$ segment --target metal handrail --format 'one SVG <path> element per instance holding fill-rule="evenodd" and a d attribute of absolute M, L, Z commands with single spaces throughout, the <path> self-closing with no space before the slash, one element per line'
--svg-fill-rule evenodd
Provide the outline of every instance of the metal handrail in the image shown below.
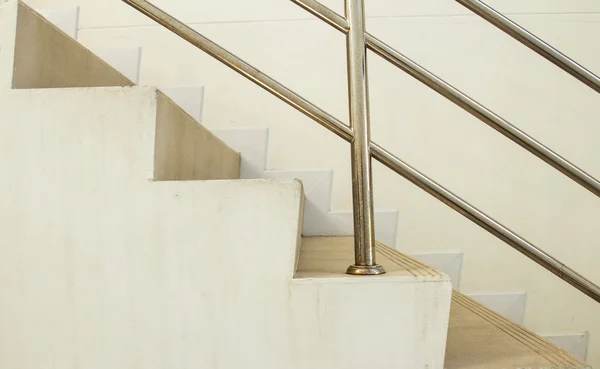
<path fill-rule="evenodd" d="M 426 85 L 491 127 L 544 161 L 600 198 L 600 181 L 596 179 L 532 137 L 451 85 L 369 33 L 365 33 L 366 46 L 380 56 Z M 332 10 L 314 0 L 290 0 L 295 3 L 315 14 L 340 31 L 345 32 L 349 24 L 342 22 L 343 17 Z"/>
<path fill-rule="evenodd" d="M 488 5 L 478 0 L 456 0 L 456 1 L 523 44 L 576 78 L 600 94 L 600 78 L 596 75 L 531 33 Z"/>
<path fill-rule="evenodd" d="M 364 0 L 345 0 L 345 10 L 348 21 L 352 26 L 346 34 L 347 48 L 347 62 L 349 111 L 350 115 L 350 128 L 354 134 L 354 139 L 350 142 L 351 150 L 351 168 L 352 180 L 355 263 L 348 268 L 347 273 L 356 275 L 365 274 L 379 274 L 386 273 L 382 266 L 376 263 L 374 203 L 372 172 L 372 158 L 370 146 L 370 121 L 368 91 L 367 53 L 365 37 L 365 17 Z"/>
<path fill-rule="evenodd" d="M 386 166 L 410 181 L 481 227 L 556 275 L 596 301 L 600 303 L 600 287 L 503 225 L 423 174 L 400 159 L 384 148 L 371 141 L 369 147 L 374 158 Z M 122 0 L 125 2 L 223 63 L 323 126 L 340 137 L 351 143 L 355 140 L 355 134 L 349 127 L 333 116 L 231 53 L 145 0 Z M 347 21 L 338 19 L 328 23 L 343 31 L 347 26 Z M 310 0 L 291 0 L 309 6 L 315 1 Z M 331 18 L 313 6 L 312 11 L 322 15 L 326 20 Z M 372 38 L 366 33 L 366 42 Z M 332 12 L 334 18 L 340 16 Z"/>

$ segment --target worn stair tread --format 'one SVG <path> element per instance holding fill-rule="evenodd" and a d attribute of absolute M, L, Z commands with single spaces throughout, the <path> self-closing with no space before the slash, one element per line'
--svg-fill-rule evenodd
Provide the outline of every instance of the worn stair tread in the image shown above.
<path fill-rule="evenodd" d="M 492 311 L 474 300 L 460 293 L 455 291 L 452 300 L 445 363 L 445 369 L 469 369 L 473 368 L 500 369 L 533 368 L 537 369 L 548 368 L 591 368 L 589 365 L 532 332 Z"/>
<path fill-rule="evenodd" d="M 452 300 L 446 350 L 445 369 L 513 369 L 522 368 L 545 369 L 568 369 L 591 368 L 589 365 L 532 332 L 492 311 L 474 300 L 454 290 Z M 329 278 L 352 277 L 345 274 L 346 269 L 353 261 L 353 237 L 303 237 L 295 278 Z M 383 265 L 387 271 L 387 276 L 442 277 L 444 274 L 379 242 L 377 242 L 377 262 Z"/>
<path fill-rule="evenodd" d="M 295 278 L 330 278 L 351 277 L 345 273 L 348 266 L 354 262 L 354 256 L 353 237 L 303 237 Z M 395 276 L 420 277 L 438 279 L 448 279 L 446 275 L 377 241 L 376 251 L 377 263 L 384 265 L 387 272 L 384 276 Z"/>

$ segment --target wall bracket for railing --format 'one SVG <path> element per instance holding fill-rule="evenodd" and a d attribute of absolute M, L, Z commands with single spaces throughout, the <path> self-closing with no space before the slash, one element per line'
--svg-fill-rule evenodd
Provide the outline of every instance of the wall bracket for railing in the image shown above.
<path fill-rule="evenodd" d="M 375 159 L 413 183 L 509 245 L 556 275 L 596 301 L 600 303 L 600 287 L 498 222 L 404 162 L 382 147 L 371 141 L 367 141 L 370 153 Z M 362 126 L 362 137 L 357 137 L 357 133 L 333 116 L 231 53 L 145 0 L 122 0 L 189 42 L 199 48 L 350 143 L 368 138 L 368 124 Z M 366 45 L 375 52 L 435 90 L 549 163 L 600 197 L 600 183 L 585 173 L 482 106 L 371 35 L 363 31 Z M 345 19 L 321 4 L 313 0 L 292 0 L 342 32 L 351 33 L 351 26 Z M 369 122 L 365 111 L 359 111 L 366 108 L 366 97 L 356 96 L 359 112 L 364 118 L 363 124 Z M 349 59 L 359 56 L 348 64 L 359 62 L 365 63 L 364 54 L 359 51 L 357 55 L 349 52 Z M 357 86 L 350 75 L 349 82 L 350 88 L 366 88 L 366 78 Z M 348 0 L 347 11 L 352 12 L 357 9 L 349 9 L 349 5 L 362 6 L 362 0 Z M 358 257 L 356 266 L 375 267 L 374 249 L 371 247 L 372 265 L 361 265 Z M 358 203 L 355 195 L 354 207 L 364 207 L 364 203 Z M 366 69 L 366 64 L 351 72 L 356 73 Z M 353 166 L 364 165 L 353 157 Z M 356 42 L 356 38 L 348 37 L 348 43 Z M 355 228 L 364 223 L 355 220 Z M 364 153 L 364 147 L 356 147 L 360 152 Z M 362 172 L 370 177 L 370 170 Z M 372 196 L 371 190 L 363 193 Z M 363 15 L 352 13 L 354 17 Z"/>

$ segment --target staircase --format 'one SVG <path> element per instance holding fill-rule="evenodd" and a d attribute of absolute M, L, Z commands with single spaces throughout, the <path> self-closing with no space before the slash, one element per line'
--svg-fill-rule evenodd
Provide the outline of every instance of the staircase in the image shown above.
<path fill-rule="evenodd" d="M 0 368 L 78 367 L 137 368 L 356 368 L 370 366 L 385 368 L 588 368 L 583 361 L 455 290 L 460 279 L 460 255 L 406 255 L 384 245 L 396 244 L 397 211 L 377 211 L 378 259 L 389 273 L 378 277 L 351 277 L 344 273 L 353 258 L 352 213 L 331 211 L 332 171 L 269 171 L 267 166 L 268 130 L 260 129 L 210 131 L 198 123 L 203 108 L 192 97 L 202 96 L 202 88 L 137 87 L 135 67 L 127 77 L 112 66 L 124 57 L 106 51 L 107 63 L 22 2 L 11 0 L 0 2 L 0 147 L 4 148 L 0 163 L 8 180 L 0 185 L 1 220 L 0 297 Z M 440 271 L 450 259 L 452 276 Z M 433 269 L 416 259 L 440 262 Z"/>

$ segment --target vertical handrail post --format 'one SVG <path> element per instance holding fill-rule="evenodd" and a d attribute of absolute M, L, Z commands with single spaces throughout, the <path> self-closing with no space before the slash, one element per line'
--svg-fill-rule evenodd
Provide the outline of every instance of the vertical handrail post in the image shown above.
<path fill-rule="evenodd" d="M 345 10 L 350 29 L 347 35 L 347 62 L 350 116 L 350 126 L 354 133 L 354 137 L 351 143 L 351 155 L 355 253 L 355 264 L 348 267 L 347 273 L 355 275 L 376 275 L 385 273 L 383 267 L 376 264 L 375 246 L 374 214 L 370 138 L 368 88 L 366 56 L 365 27 L 364 0 L 345 0 Z"/>

